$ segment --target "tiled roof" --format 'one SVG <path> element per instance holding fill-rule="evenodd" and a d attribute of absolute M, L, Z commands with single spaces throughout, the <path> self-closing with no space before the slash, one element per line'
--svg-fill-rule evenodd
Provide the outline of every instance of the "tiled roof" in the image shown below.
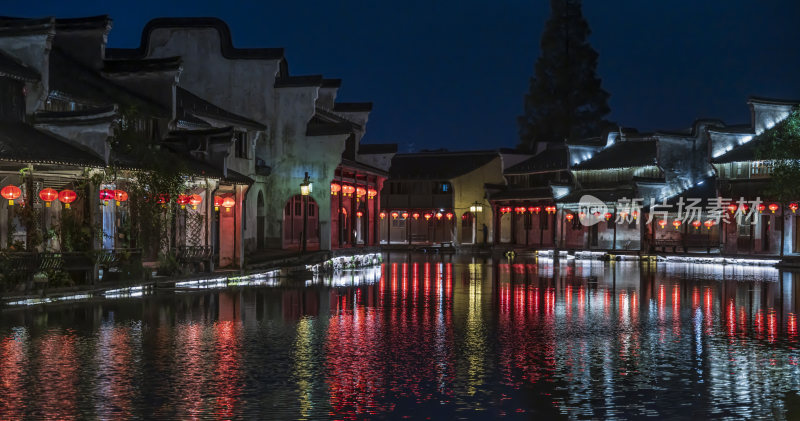
<path fill-rule="evenodd" d="M 556 202 L 563 203 L 578 203 L 584 195 L 591 195 L 604 202 L 616 202 L 622 198 L 634 198 L 634 190 L 631 188 L 610 188 L 606 189 L 580 189 L 572 192 L 563 197 L 559 198 Z"/>
<path fill-rule="evenodd" d="M 613 145 L 597 152 L 589 159 L 573 166 L 572 170 L 591 170 L 636 167 L 653 165 L 657 164 L 657 140 L 637 140 L 635 141 L 622 141 L 614 143 Z"/>
<path fill-rule="evenodd" d="M 41 76 L 38 71 L 27 66 L 10 56 L 1 51 L 0 52 L 0 76 L 10 77 L 11 78 L 31 82 L 40 80 Z"/>
<path fill-rule="evenodd" d="M 522 174 L 560 170 L 566 170 L 568 167 L 568 158 L 569 154 L 567 149 L 563 147 L 556 147 L 554 148 L 546 149 L 538 154 L 505 170 L 505 174 Z"/>
<path fill-rule="evenodd" d="M 765 142 L 760 138 L 756 138 L 742 145 L 738 145 L 731 150 L 720 156 L 711 159 L 711 163 L 725 163 L 756 160 L 756 155 L 758 148 Z"/>
<path fill-rule="evenodd" d="M 243 116 L 230 112 L 200 97 L 181 87 L 176 87 L 176 102 L 177 112 L 180 119 L 190 114 L 193 114 L 201 118 L 206 117 L 214 119 L 227 121 L 242 126 L 256 130 L 265 130 L 266 126 L 258 122 Z"/>
<path fill-rule="evenodd" d="M 398 149 L 398 144 L 360 144 L 358 148 L 358 154 L 383 154 L 396 153 Z"/>
<path fill-rule="evenodd" d="M 104 78 L 97 72 L 79 63 L 57 47 L 52 50 L 50 55 L 49 90 L 58 91 L 75 98 L 87 101 L 96 105 L 108 105 L 114 103 L 124 106 L 131 106 L 143 112 L 148 112 L 154 115 L 168 117 L 172 114 L 166 105 L 158 104 Z"/>
<path fill-rule="evenodd" d="M 418 179 L 441 180 L 451 179 L 468 173 L 486 164 L 499 157 L 498 153 L 494 151 L 481 151 L 479 152 L 440 152 L 394 155 L 392 162 L 390 172 L 392 179 L 413 180 Z"/>
<path fill-rule="evenodd" d="M 490 195 L 490 200 L 496 201 L 499 200 L 548 200 L 552 201 L 553 199 L 552 189 L 549 187 L 540 187 L 536 188 L 510 189 L 497 192 Z"/>
<path fill-rule="evenodd" d="M 105 166 L 105 162 L 99 157 L 92 153 L 71 144 L 65 139 L 60 138 L 55 135 L 42 131 L 22 122 L 0 121 L 0 160 L 23 162 L 100 167 Z"/>

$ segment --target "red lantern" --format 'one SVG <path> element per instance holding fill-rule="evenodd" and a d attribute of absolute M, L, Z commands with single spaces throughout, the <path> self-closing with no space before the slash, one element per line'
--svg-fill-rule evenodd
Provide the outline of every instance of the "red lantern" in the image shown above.
<path fill-rule="evenodd" d="M 417 212 L 413 212 L 415 213 L 412 213 L 412 216 L 415 220 L 419 218 L 420 216 L 421 215 Z"/>
<path fill-rule="evenodd" d="M 334 195 L 338 195 L 338 192 L 340 192 L 342 188 L 340 184 L 336 183 L 331 183 L 331 194 Z"/>
<path fill-rule="evenodd" d="M 65 204 L 64 205 L 65 209 L 70 209 L 70 204 L 76 200 L 77 196 L 76 192 L 66 189 L 59 192 L 58 197 L 59 201 Z"/>
<path fill-rule="evenodd" d="M 738 207 L 734 204 L 729 204 L 727 208 L 732 214 L 735 213 Z"/>
<path fill-rule="evenodd" d="M 556 212 L 556 207 L 554 206 L 547 206 L 545 209 L 548 214 L 551 214 Z"/>
<path fill-rule="evenodd" d="M 355 192 L 356 188 L 350 185 L 343 185 L 342 187 L 342 191 L 345 197 L 346 196 L 350 196 Z"/>
<path fill-rule="evenodd" d="M 407 219 L 409 215 L 409 213 L 404 211 L 405 212 L 402 212 L 401 216 L 403 217 L 401 218 Z"/>
<path fill-rule="evenodd" d="M 790 203 L 789 206 L 793 213 L 796 213 L 796 211 L 798 208 L 799 207 L 797 203 Z"/>
<path fill-rule="evenodd" d="M 567 213 L 565 216 L 566 220 L 571 222 L 574 218 L 574 214 L 570 213 Z"/>
<path fill-rule="evenodd" d="M 214 205 L 215 211 L 219 211 L 219 207 L 222 206 L 223 202 L 224 201 L 222 197 L 216 196 L 214 198 Z"/>
<path fill-rule="evenodd" d="M 51 188 L 47 188 L 40 190 L 39 195 L 40 199 L 45 202 L 45 207 L 50 207 L 52 201 L 56 200 L 58 196 L 58 192 Z"/>
<path fill-rule="evenodd" d="M 623 212 L 619 212 L 619 216 L 621 220 L 625 221 L 628 215 L 628 212 L 622 211 Z"/>
<path fill-rule="evenodd" d="M 639 212 L 637 211 L 633 211 L 632 213 L 633 219 L 637 219 L 639 214 Z"/>
<path fill-rule="evenodd" d="M 424 214 L 424 216 L 425 220 L 430 220 L 430 219 L 432 216 L 432 214 L 428 213 Z"/>
<path fill-rule="evenodd" d="M 99 197 L 105 206 L 109 203 L 107 202 L 111 200 L 114 198 L 114 191 L 109 189 L 101 189 L 99 193 Z"/>
<path fill-rule="evenodd" d="M 115 190 L 114 191 L 114 195 L 116 203 L 118 206 L 123 202 L 128 200 L 128 193 L 123 190 L 119 189 Z"/>
<path fill-rule="evenodd" d="M 779 205 L 774 203 L 773 203 L 769 205 L 769 210 L 770 208 L 771 213 L 775 213 L 775 212 L 779 207 Z"/>
<path fill-rule="evenodd" d="M 363 197 L 366 193 L 366 189 L 362 187 L 357 187 L 356 190 L 356 194 L 358 198 Z"/>
<path fill-rule="evenodd" d="M 382 211 L 381 211 L 379 215 L 381 220 L 385 219 L 386 215 L 386 212 Z"/>
<path fill-rule="evenodd" d="M 743 212 L 747 212 L 749 210 L 749 206 L 746 204 L 742 204 L 742 206 Z"/>
<path fill-rule="evenodd" d="M 372 188 L 368 188 L 367 190 L 367 194 L 369 199 L 374 199 L 372 198 L 376 197 L 378 192 L 374 189 Z"/>
<path fill-rule="evenodd" d="M 231 208 L 235 205 L 235 200 L 233 197 L 229 196 L 224 198 L 222 203 L 221 206 L 225 208 L 227 213 L 228 212 L 229 212 Z"/>
<path fill-rule="evenodd" d="M 713 225 L 714 225 L 714 221 L 712 220 L 708 220 L 704 222 L 704 227 L 705 225 L 707 229 L 710 230 Z"/>
<path fill-rule="evenodd" d="M 190 200 L 190 196 L 185 194 L 179 194 L 179 195 L 176 200 L 176 203 L 180 205 L 181 209 L 185 209 L 186 205 L 189 204 Z"/>
<path fill-rule="evenodd" d="M 356 214 L 357 217 L 360 218 L 363 216 L 363 212 L 361 211 L 357 211 Z"/>
<path fill-rule="evenodd" d="M 453 213 L 449 212 L 448 211 L 445 215 L 448 220 L 451 220 L 453 216 Z"/>
<path fill-rule="evenodd" d="M 682 221 L 678 219 L 675 219 L 672 223 L 675 228 L 675 229 L 679 229 L 682 223 Z"/>
<path fill-rule="evenodd" d="M 157 203 L 161 205 L 163 207 L 162 208 L 167 206 L 165 205 L 169 202 L 170 198 L 169 194 L 159 194 L 157 197 Z"/>
<path fill-rule="evenodd" d="M 399 214 L 399 213 L 395 211 L 391 213 L 392 218 L 394 219 L 398 218 Z"/>
<path fill-rule="evenodd" d="M 659 220 L 658 223 L 662 229 L 664 228 L 666 224 L 666 220 L 662 219 L 663 220 Z"/>
<path fill-rule="evenodd" d="M 202 204 L 202 196 L 201 196 L 197 194 L 191 194 L 189 200 L 189 204 L 191 204 L 193 209 L 197 209 L 197 207 L 201 202 Z"/>
<path fill-rule="evenodd" d="M 579 212 L 578 216 L 579 216 L 580 219 L 583 219 L 585 217 L 585 213 L 583 212 Z"/>
<path fill-rule="evenodd" d="M 443 216 L 441 212 L 437 212 L 435 216 L 436 216 L 437 220 L 441 220 L 442 216 Z"/>
<path fill-rule="evenodd" d="M 526 208 L 524 207 L 516 207 L 515 210 L 517 214 L 524 214 L 526 210 Z"/>
<path fill-rule="evenodd" d="M 6 186 L 0 191 L 0 195 L 5 199 L 9 200 L 9 205 L 14 206 L 14 200 L 21 196 L 21 191 L 19 187 L 12 185 L 8 185 L 10 186 Z"/>
<path fill-rule="evenodd" d="M 759 204 L 757 208 L 759 212 L 760 213 L 766 210 L 766 206 L 762 203 L 763 204 Z"/>
<path fill-rule="evenodd" d="M 700 220 L 694 220 L 692 223 L 696 230 L 699 229 L 699 228 L 702 224 Z"/>
<path fill-rule="evenodd" d="M 610 219 L 612 216 L 612 214 L 608 212 L 606 213 L 605 214 L 605 219 L 606 221 L 610 220 Z"/>

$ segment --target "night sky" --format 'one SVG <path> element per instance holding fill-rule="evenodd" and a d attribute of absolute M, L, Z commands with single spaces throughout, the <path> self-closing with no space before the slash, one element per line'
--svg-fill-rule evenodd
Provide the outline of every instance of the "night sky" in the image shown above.
<path fill-rule="evenodd" d="M 151 18 L 165 16 L 217 16 L 230 25 L 236 47 L 284 47 L 292 75 L 320 74 L 343 79 L 339 101 L 372 101 L 374 105 L 364 143 L 398 142 L 401 152 L 435 148 L 478 149 L 515 146 L 517 142 L 516 117 L 521 113 L 523 98 L 538 53 L 539 39 L 550 8 L 547 0 L 489 2 L 454 0 L 386 2 L 382 1 L 195 1 L 145 0 L 130 2 L 42 0 L 15 2 L 3 5 L 2 14 L 31 17 L 52 16 L 67 17 L 109 14 L 115 22 L 108 42 L 111 47 L 138 47 L 143 26 Z M 687 128 L 698 117 L 715 117 L 730 123 L 749 123 L 748 95 L 800 99 L 800 0 L 680 0 L 653 2 L 637 0 L 599 1 L 584 1 L 584 13 L 593 31 L 591 43 L 600 54 L 598 72 L 610 94 L 611 120 L 642 130 Z"/>

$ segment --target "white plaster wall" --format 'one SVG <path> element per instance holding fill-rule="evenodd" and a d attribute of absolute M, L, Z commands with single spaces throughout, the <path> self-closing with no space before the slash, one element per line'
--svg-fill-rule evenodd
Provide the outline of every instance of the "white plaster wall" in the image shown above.
<path fill-rule="evenodd" d="M 43 130 L 73 141 L 84 147 L 93 151 L 107 163 L 110 152 L 110 147 L 108 140 L 112 134 L 110 122 L 104 122 L 95 124 L 75 125 L 71 124 L 67 125 L 37 124 L 36 127 Z"/>
<path fill-rule="evenodd" d="M 17 59 L 24 64 L 38 71 L 41 76 L 41 81 L 36 83 L 26 83 L 27 92 L 26 101 L 27 112 L 30 114 L 39 109 L 44 103 L 49 91 L 49 55 L 52 44 L 52 34 L 32 34 L 26 35 L 0 37 L 0 50 Z"/>

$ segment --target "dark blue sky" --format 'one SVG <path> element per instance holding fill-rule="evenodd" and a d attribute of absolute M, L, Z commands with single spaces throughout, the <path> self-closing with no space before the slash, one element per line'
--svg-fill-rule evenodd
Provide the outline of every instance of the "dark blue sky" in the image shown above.
<path fill-rule="evenodd" d="M 402 150 L 446 147 L 452 149 L 512 147 L 517 143 L 516 117 L 521 113 L 523 99 L 538 51 L 539 39 L 549 11 L 549 0 L 508 0 L 501 2 L 454 0 L 386 2 L 382 1 L 212 1 L 142 0 L 131 2 L 40 0 L 35 2 L 15 1 L 4 5 L 2 14 L 36 17 L 51 15 L 62 17 L 108 14 L 115 20 L 109 43 L 114 47 L 138 46 L 143 26 L 151 18 L 163 16 L 218 16 L 229 23 L 236 47 L 285 47 L 292 74 L 318 74 L 343 78 L 339 101 L 371 101 L 375 103 L 364 142 L 397 142 Z M 642 130 L 686 128 L 698 117 L 717 117 L 729 123 L 749 122 L 747 95 L 800 99 L 800 54 L 796 44 L 800 37 L 800 0 L 679 0 L 654 2 L 637 0 L 588 0 L 583 9 L 593 31 L 591 42 L 600 54 L 598 72 L 610 94 L 611 120 Z"/>

